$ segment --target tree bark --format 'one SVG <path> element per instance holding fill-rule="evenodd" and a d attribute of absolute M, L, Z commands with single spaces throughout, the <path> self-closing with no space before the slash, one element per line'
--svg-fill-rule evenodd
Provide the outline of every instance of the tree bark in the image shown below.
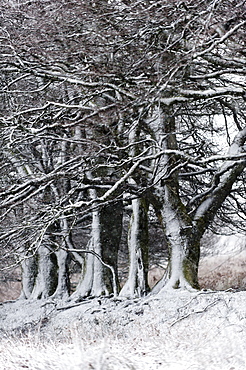
<path fill-rule="evenodd" d="M 38 254 L 38 272 L 30 299 L 41 299 L 46 298 L 52 295 L 55 291 L 57 287 L 58 278 L 57 271 L 58 267 L 56 258 L 55 253 L 50 250 L 50 248 L 43 244 L 39 247 Z"/>
<path fill-rule="evenodd" d="M 148 269 L 148 250 L 149 246 L 148 239 L 148 204 L 147 200 L 138 198 L 132 201 L 132 213 L 129 227 L 128 236 L 129 262 L 129 269 L 128 278 L 119 295 L 130 298 L 136 297 L 140 297 L 144 295 L 148 292 L 148 283 L 147 279 Z"/>
<path fill-rule="evenodd" d="M 22 288 L 21 293 L 19 298 L 22 299 L 26 299 L 30 298 L 31 295 L 34 288 L 35 282 L 35 278 L 36 280 L 38 270 L 37 261 L 37 256 L 35 255 L 33 256 L 23 256 L 23 259 L 21 263 L 22 273 Z"/>
<path fill-rule="evenodd" d="M 157 179 L 156 194 L 159 199 L 161 207 L 160 212 L 163 229 L 165 233 L 169 251 L 168 275 L 164 275 L 162 280 L 153 288 L 152 292 L 156 293 L 163 289 L 175 288 L 198 289 L 199 287 L 197 274 L 200 255 L 200 239 L 194 240 L 193 233 L 192 221 L 187 212 L 186 208 L 180 199 L 179 190 L 178 170 L 176 170 L 176 157 L 173 155 L 164 154 L 158 163 L 157 174 Z M 155 128 L 159 144 L 163 150 L 169 149 L 173 150 L 177 150 L 176 130 L 175 120 L 171 109 L 166 110 L 159 107 L 155 124 Z"/>
<path fill-rule="evenodd" d="M 67 250 L 73 248 L 73 243 L 71 233 L 71 231 L 69 227 L 67 218 L 64 215 L 60 220 L 60 228 L 62 239 L 60 242 L 62 247 L 55 252 L 57 260 L 58 268 L 58 280 L 56 290 L 52 296 L 52 298 L 59 299 L 65 299 L 69 297 L 70 291 L 70 282 L 69 269 L 70 255 Z"/>
<path fill-rule="evenodd" d="M 105 205 L 100 208 L 95 208 L 92 213 L 92 223 L 91 238 L 88 250 L 96 253 L 97 257 L 91 253 L 87 254 L 82 278 L 76 290 L 71 297 L 72 300 L 79 301 L 85 297 L 90 296 L 94 296 L 109 295 L 114 292 L 115 276 L 116 280 L 117 289 L 119 288 L 117 268 L 118 249 L 121 237 L 122 227 L 122 203 L 119 202 L 112 205 L 110 204 Z M 106 264 L 112 267 L 114 270 L 115 275 L 113 276 L 111 269 L 103 265 L 102 261 Z"/>
<path fill-rule="evenodd" d="M 70 257 L 67 251 L 63 249 L 59 249 L 59 250 L 55 252 L 55 253 L 57 260 L 58 273 L 57 280 L 57 286 L 55 291 L 52 296 L 53 299 L 66 299 L 69 297 L 70 291 L 69 267 L 69 265 Z"/>
<path fill-rule="evenodd" d="M 187 214 L 184 207 L 177 194 L 173 194 L 173 191 L 170 187 L 170 185 L 165 185 L 163 191 L 164 195 L 163 206 L 161 212 L 164 224 L 169 251 L 168 277 L 165 275 L 163 279 L 153 288 L 152 292 L 155 293 L 161 289 L 166 290 L 170 288 L 184 288 L 190 290 L 195 289 L 199 289 L 198 276 L 198 266 L 200 255 L 200 237 L 195 237 L 192 223 Z"/>
<path fill-rule="evenodd" d="M 214 218 L 218 210 L 226 198 L 230 193 L 233 185 L 246 166 L 246 162 L 245 158 L 226 161 L 214 176 L 215 180 L 211 187 L 210 192 L 202 197 L 193 214 L 189 214 L 186 208 L 181 201 L 179 196 L 178 179 L 177 174 L 173 170 L 175 163 L 175 158 L 164 157 L 161 164 L 165 171 L 165 176 L 159 174 L 162 185 L 158 190 L 162 206 L 161 213 L 169 247 L 170 253 L 170 258 L 168 268 L 168 279 L 165 275 L 162 280 L 155 286 L 152 292 L 157 293 L 170 288 L 199 289 L 198 276 L 198 267 L 200 255 L 200 242 L 203 235 Z M 237 134 L 229 150 L 228 156 L 237 156 L 245 152 L 246 128 Z M 175 137 L 171 132 L 175 132 L 174 124 L 166 117 L 167 122 L 162 125 L 167 129 L 171 129 L 170 134 L 166 135 L 164 142 L 167 148 L 172 149 L 176 148 Z M 171 176 L 167 175 L 171 172 Z"/>

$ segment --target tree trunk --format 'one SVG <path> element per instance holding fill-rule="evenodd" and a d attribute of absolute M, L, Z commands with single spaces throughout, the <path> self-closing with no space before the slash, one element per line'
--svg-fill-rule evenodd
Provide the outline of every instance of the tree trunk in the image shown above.
<path fill-rule="evenodd" d="M 200 255 L 200 241 L 199 236 L 196 240 L 193 236 L 193 230 L 192 221 L 189 216 L 185 207 L 180 198 L 179 191 L 179 185 L 177 163 L 175 155 L 164 154 L 158 163 L 157 174 L 157 193 L 161 206 L 160 212 L 163 229 L 165 233 L 169 249 L 169 255 L 168 274 L 164 275 L 163 279 L 153 288 L 152 292 L 156 293 L 163 289 L 178 288 L 195 289 L 199 289 L 198 278 L 198 266 Z M 173 150 L 177 150 L 175 119 L 172 114 L 172 110 L 163 111 L 159 106 L 158 112 L 158 116 L 155 123 L 155 127 L 157 134 L 157 139 L 163 150 L 169 149 Z"/>
<path fill-rule="evenodd" d="M 69 267 L 69 263 L 70 259 L 69 255 L 67 251 L 63 249 L 61 249 L 56 252 L 55 253 L 57 259 L 58 273 L 57 286 L 55 291 L 53 295 L 52 296 L 53 299 L 66 299 L 69 297 L 70 291 Z"/>
<path fill-rule="evenodd" d="M 21 262 L 22 274 L 22 290 L 19 298 L 22 299 L 26 299 L 30 298 L 31 295 L 35 284 L 35 280 L 37 276 L 38 269 L 37 262 L 37 256 L 23 256 L 23 261 Z"/>
<path fill-rule="evenodd" d="M 42 244 L 39 248 L 38 253 L 38 273 L 36 278 L 34 287 L 32 293 L 30 297 L 32 299 L 41 299 L 46 298 L 52 295 L 55 291 L 57 287 L 58 278 L 57 277 L 57 261 L 55 253 L 50 250 L 46 245 Z"/>
<path fill-rule="evenodd" d="M 129 298 L 136 297 L 140 297 L 147 293 L 148 289 L 148 282 L 147 280 L 148 268 L 148 205 L 146 199 L 136 199 L 132 201 L 132 212 L 128 235 L 129 261 L 129 269 L 128 278 L 120 293 L 120 296 L 129 297 Z"/>
<path fill-rule="evenodd" d="M 198 278 L 198 266 L 200 254 L 200 237 L 195 238 L 191 221 L 189 219 L 181 202 L 177 195 L 172 193 L 169 185 L 164 185 L 164 194 L 165 198 L 163 202 L 162 215 L 165 228 L 169 251 L 168 277 L 165 275 L 161 281 L 153 288 L 152 292 L 157 293 L 162 289 L 164 290 L 172 288 L 184 288 L 190 290 L 195 289 L 199 289 Z"/>
<path fill-rule="evenodd" d="M 70 291 L 70 282 L 69 269 L 70 255 L 67 249 L 73 248 L 73 244 L 70 227 L 69 227 L 67 218 L 64 215 L 60 220 L 60 229 L 62 237 L 61 244 L 61 248 L 55 252 L 57 260 L 58 268 L 58 281 L 56 290 L 52 296 L 52 298 L 59 299 L 65 299 L 69 297 Z"/>
<path fill-rule="evenodd" d="M 188 214 L 187 210 L 181 201 L 178 192 L 178 183 L 177 176 L 173 170 L 172 158 L 164 156 L 162 166 L 165 170 L 165 183 L 164 176 L 159 178 L 163 186 L 159 188 L 159 193 L 162 206 L 161 213 L 170 251 L 169 271 L 169 275 L 164 277 L 154 288 L 152 292 L 157 293 L 170 288 L 199 289 L 198 278 L 198 267 L 200 255 L 200 241 L 204 233 L 214 218 L 218 210 L 226 198 L 230 193 L 233 185 L 246 166 L 245 158 L 226 161 L 219 170 L 215 173 L 214 180 L 209 193 L 207 192 L 200 200 L 192 214 Z M 246 128 L 237 134 L 229 150 L 228 156 L 236 156 L 241 155 L 245 151 L 244 147 L 246 139 Z M 170 133 L 166 138 L 165 142 L 168 148 L 175 148 L 175 139 L 174 135 Z M 174 130 L 171 124 L 168 127 Z M 171 172 L 171 177 L 167 174 Z"/>
<path fill-rule="evenodd" d="M 88 251 L 92 253 L 87 253 L 85 265 L 83 269 L 83 276 L 76 290 L 71 297 L 72 300 L 78 301 L 88 296 L 94 296 L 109 295 L 115 291 L 114 285 L 116 284 L 117 288 L 119 287 L 117 269 L 118 247 L 121 239 L 122 223 L 122 203 L 119 202 L 112 205 L 110 204 L 104 206 L 100 209 L 96 208 L 92 213 L 92 225 L 91 238 Z M 103 264 L 104 263 L 113 268 L 114 274 L 113 276 L 111 269 Z M 96 255 L 91 254 L 94 252 Z"/>

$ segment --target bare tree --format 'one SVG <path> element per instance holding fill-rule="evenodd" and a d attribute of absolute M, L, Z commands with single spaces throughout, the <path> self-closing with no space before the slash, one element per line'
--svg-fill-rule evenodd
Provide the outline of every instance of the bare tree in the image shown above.
<path fill-rule="evenodd" d="M 82 265 L 82 280 L 73 296 L 77 300 L 89 295 L 111 294 L 117 284 L 117 256 L 121 235 L 123 202 L 131 203 L 132 211 L 128 240 L 130 257 L 129 277 L 121 295 L 133 296 L 147 291 L 146 280 L 148 265 L 148 206 L 152 204 L 163 230 L 163 238 L 168 244 L 170 257 L 169 272 L 153 291 L 175 288 L 199 289 L 197 274 L 200 252 L 200 241 L 205 231 L 213 225 L 215 219 L 223 226 L 228 214 L 238 208 L 243 227 L 245 212 L 242 202 L 245 196 L 243 180 L 245 165 L 245 22 L 246 8 L 245 1 L 211 0 L 198 3 L 192 0 L 186 2 L 161 0 L 140 2 L 72 1 L 66 4 L 62 1 L 6 2 L 1 8 L 1 91 L 2 101 L 0 109 L 1 138 L 4 156 L 1 164 L 2 184 L 0 199 L 2 227 L 0 240 L 12 242 L 17 240 L 21 258 L 29 276 L 25 296 L 42 297 L 54 294 L 57 298 L 70 295 L 68 282 L 70 259 L 76 257 Z M 49 259 L 50 271 L 43 270 L 42 264 L 28 266 L 36 252 Z M 90 232 L 78 231 L 81 220 L 88 220 Z M 21 206 L 24 217 L 14 217 L 13 212 Z M 12 226 L 7 232 L 4 228 L 7 216 Z M 40 281 L 40 274 L 50 287 L 35 282 Z M 219 141 L 223 139 L 228 151 L 223 151 Z M 7 175 L 4 160 L 12 170 Z M 74 246 L 74 239 L 82 241 Z"/>

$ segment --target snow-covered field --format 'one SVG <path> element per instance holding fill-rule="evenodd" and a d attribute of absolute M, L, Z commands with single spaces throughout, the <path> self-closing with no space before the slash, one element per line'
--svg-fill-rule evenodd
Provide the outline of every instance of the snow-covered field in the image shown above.
<path fill-rule="evenodd" d="M 220 292 L 204 291 L 191 293 L 183 291 L 170 291 L 156 296 L 148 297 L 142 300 L 110 299 L 89 299 L 74 307 L 72 303 L 18 301 L 14 303 L 5 303 L 0 305 L 0 370 L 14 369 L 51 370 L 56 369 L 109 370 L 120 369 L 145 370 L 160 369 L 201 370 L 206 369 L 235 370 L 246 369 L 246 292 Z"/>

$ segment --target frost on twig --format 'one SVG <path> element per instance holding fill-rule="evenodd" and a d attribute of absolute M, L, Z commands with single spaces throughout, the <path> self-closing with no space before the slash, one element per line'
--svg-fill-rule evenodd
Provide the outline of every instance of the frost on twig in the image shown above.
<path fill-rule="evenodd" d="M 201 314 L 205 312 L 211 307 L 212 307 L 217 304 L 220 300 L 221 299 L 218 299 L 210 303 L 205 307 L 203 309 L 190 312 L 183 316 L 179 318 L 170 324 L 170 327 L 174 326 L 176 324 L 182 320 L 183 320 L 191 316 L 192 315 Z"/>

